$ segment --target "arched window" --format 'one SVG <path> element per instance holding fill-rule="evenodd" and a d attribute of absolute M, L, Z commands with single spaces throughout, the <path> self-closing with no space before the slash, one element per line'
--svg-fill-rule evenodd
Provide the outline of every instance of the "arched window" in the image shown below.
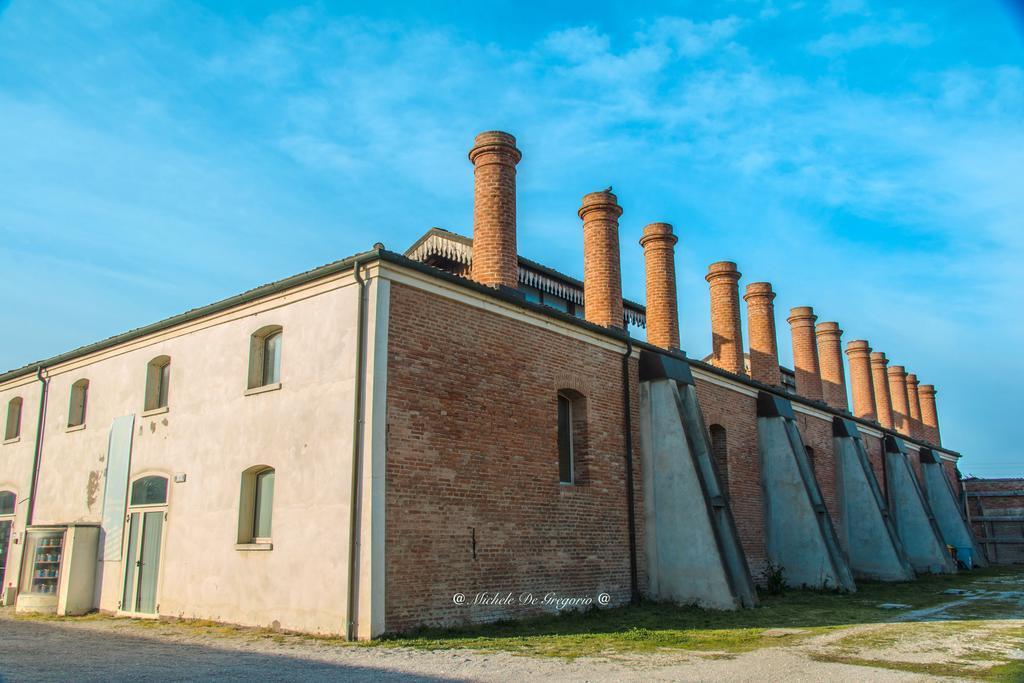
<path fill-rule="evenodd" d="M 559 480 L 560 484 L 584 484 L 586 468 L 586 454 L 588 446 L 587 415 L 586 399 L 580 392 L 570 389 L 563 389 L 557 393 L 557 436 Z"/>
<path fill-rule="evenodd" d="M 275 486 L 275 469 L 264 465 L 258 465 L 243 472 L 240 499 L 238 544 L 271 544 L 274 490 Z"/>
<path fill-rule="evenodd" d="M 15 509 L 16 497 L 14 493 L 10 491 L 0 491 L 0 516 L 9 516 L 14 514 Z"/>
<path fill-rule="evenodd" d="M 89 384 L 89 380 L 85 379 L 81 379 L 72 384 L 70 399 L 68 421 L 68 427 L 80 426 L 85 424 L 88 399 Z"/>
<path fill-rule="evenodd" d="M 164 505 L 167 501 L 168 479 L 161 476 L 147 476 L 134 481 L 131 488 L 130 505 L 135 506 L 158 505 Z"/>
<path fill-rule="evenodd" d="M 170 375 L 170 356 L 163 355 L 155 358 L 148 363 L 147 368 L 144 410 L 154 410 L 168 407 L 168 398 Z"/>
<path fill-rule="evenodd" d="M 262 328 L 253 333 L 250 343 L 250 355 L 248 389 L 280 384 L 280 373 L 283 333 L 282 327 L 277 325 L 270 325 Z"/>
<path fill-rule="evenodd" d="M 709 427 L 709 434 L 711 441 L 712 458 L 724 493 L 728 496 L 729 486 L 728 450 L 726 429 L 721 425 L 714 424 Z"/>
<path fill-rule="evenodd" d="M 8 404 L 5 434 L 5 440 L 17 439 L 20 435 L 22 407 L 22 397 L 15 397 L 10 400 Z"/>

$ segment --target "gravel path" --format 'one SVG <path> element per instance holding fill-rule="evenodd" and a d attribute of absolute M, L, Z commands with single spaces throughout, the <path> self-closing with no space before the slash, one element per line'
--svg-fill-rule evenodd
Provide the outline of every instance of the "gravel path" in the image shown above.
<path fill-rule="evenodd" d="M 381 680 L 444 681 L 555 680 L 578 681 L 784 681 L 788 683 L 864 681 L 935 681 L 935 678 L 878 669 L 811 661 L 805 648 L 769 648 L 728 659 L 684 655 L 635 655 L 569 662 L 496 653 L 483 654 L 460 650 L 430 652 L 408 649 L 348 646 L 298 638 L 272 639 L 230 635 L 202 637 L 173 625 L 139 625 L 128 620 L 103 619 L 71 622 L 13 620 L 7 609 L 0 613 L 0 681 L 14 683 L 25 681 L 189 681 L 212 678 L 221 681 L 325 681 Z"/>

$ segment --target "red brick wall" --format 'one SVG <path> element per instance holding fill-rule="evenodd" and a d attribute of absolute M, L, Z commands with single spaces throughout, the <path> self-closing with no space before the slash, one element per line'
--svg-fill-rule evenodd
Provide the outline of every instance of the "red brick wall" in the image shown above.
<path fill-rule="evenodd" d="M 809 446 L 814 449 L 814 465 L 815 475 L 823 498 L 834 526 L 838 527 L 840 521 L 839 517 L 840 513 L 836 485 L 835 457 L 833 444 L 832 423 L 821 419 L 796 412 L 796 418 L 800 433 L 805 446 Z"/>
<path fill-rule="evenodd" d="M 617 605 L 630 599 L 620 354 L 396 283 L 392 288 L 389 333 L 387 462 L 386 467 L 386 630 L 396 632 L 422 623 L 435 624 L 525 616 L 530 610 L 454 606 L 453 593 L 462 592 L 469 598 L 482 591 L 589 596 L 608 591 Z M 588 428 L 585 483 L 571 486 L 559 485 L 556 418 L 556 392 L 567 387 L 586 396 Z M 639 451 L 636 366 L 632 375 L 637 537 L 640 587 L 644 589 L 642 500 Z M 473 558 L 471 529 L 475 530 L 476 554 Z"/>
<path fill-rule="evenodd" d="M 868 457 L 870 463 L 883 497 L 887 496 L 886 484 L 884 468 L 883 443 L 882 439 L 872 436 L 862 434 L 862 437 Z"/>
<path fill-rule="evenodd" d="M 968 502 L 971 514 L 973 532 L 985 551 L 989 562 L 1000 564 L 1024 564 L 1024 521 L 1011 521 L 977 520 L 979 516 L 993 516 L 1018 517 L 1024 514 L 1024 497 L 1007 495 L 1001 496 L 969 497 Z M 1010 492 L 1024 490 L 1024 478 L 1001 478 L 999 479 L 966 479 L 962 483 L 968 492 Z M 1001 539 L 999 543 L 992 542 L 993 539 Z"/>
<path fill-rule="evenodd" d="M 756 399 L 698 378 L 696 389 L 707 426 L 720 425 L 726 430 L 728 450 L 728 476 L 722 478 L 728 482 L 730 505 L 738 531 L 754 580 L 760 584 L 767 557 L 764 543 L 763 498 L 760 459 L 757 440 Z M 835 463 L 831 422 L 796 412 L 798 427 L 805 445 L 813 448 L 815 475 L 834 526 L 839 524 L 839 510 L 836 490 Z M 881 477 L 880 442 L 875 438 L 876 446 L 872 463 L 877 475 Z"/>
<path fill-rule="evenodd" d="M 942 465 L 947 477 L 951 483 L 951 487 L 955 495 L 959 497 L 962 492 L 962 484 L 959 478 L 956 465 L 954 463 L 943 460 Z"/>
<path fill-rule="evenodd" d="M 924 488 L 923 472 L 918 452 L 908 450 L 907 457 L 911 465 L 911 468 L 917 478 L 919 484 L 922 488 L 923 492 Z"/>
<path fill-rule="evenodd" d="M 629 599 L 629 567 L 623 458 L 621 354 L 402 285 L 393 285 L 389 328 L 388 437 L 386 480 L 386 629 L 393 632 L 424 624 L 444 624 L 525 616 L 541 609 L 455 606 L 452 595 L 495 591 L 592 597 L 608 591 L 617 605 Z M 707 424 L 725 428 L 728 447 L 727 495 L 754 580 L 760 580 L 766 560 L 755 398 L 698 378 L 695 386 Z M 556 396 L 560 389 L 572 389 L 586 398 L 587 444 L 576 468 L 580 483 L 569 487 L 558 484 Z M 840 524 L 831 422 L 797 412 L 797 421 L 804 443 L 814 449 L 814 472 L 834 525 Z M 635 363 L 632 372 L 635 503 L 640 590 L 644 590 L 642 496 L 639 460 L 637 380 Z M 863 436 L 869 460 L 884 496 L 885 482 L 881 438 Z M 917 456 L 910 459 L 919 476 Z"/>
<path fill-rule="evenodd" d="M 698 379 L 695 384 L 699 402 L 707 425 L 717 424 L 725 428 L 728 451 L 728 474 L 729 500 L 742 546 L 755 581 L 760 581 L 766 559 L 764 540 L 760 458 L 757 445 L 756 402 L 754 397 L 738 393 L 715 384 Z"/>

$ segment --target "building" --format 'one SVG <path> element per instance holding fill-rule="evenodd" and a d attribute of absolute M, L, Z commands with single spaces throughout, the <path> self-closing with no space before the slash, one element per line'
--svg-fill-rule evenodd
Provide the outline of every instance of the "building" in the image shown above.
<path fill-rule="evenodd" d="M 722 608 L 750 606 L 765 568 L 783 565 L 791 583 L 853 590 L 855 576 L 908 579 L 916 572 L 953 570 L 944 541 L 970 545 L 945 504 L 959 494 L 958 453 L 940 446 L 933 388 L 854 340 L 845 370 L 837 324 L 819 323 L 808 307 L 793 310 L 794 372 L 779 369 L 770 284 L 747 286 L 749 348 L 742 343 L 737 265 L 720 261 L 709 268 L 714 353 L 707 362 L 690 359 L 679 349 L 672 227 L 658 222 L 645 227 L 647 307 L 621 299 L 617 198 L 608 190 L 583 197 L 584 278 L 581 282 L 517 255 L 514 170 L 521 157 L 513 136 L 491 131 L 477 137 L 470 155 L 476 177 L 473 238 L 433 228 L 403 255 L 383 246 L 0 376 L 0 406 L 6 407 L 6 435 L 0 450 L 0 558 L 5 600 L 23 610 L 178 616 L 362 638 L 424 625 L 483 621 L 550 610 L 552 605 L 462 604 L 452 596 L 497 592 L 599 596 L 616 606 L 643 595 Z M 629 326 L 647 327 L 647 342 L 631 338 Z M 847 406 L 846 376 L 852 385 L 852 413 Z"/>
<path fill-rule="evenodd" d="M 968 477 L 962 481 L 969 520 L 979 543 L 983 548 L 988 559 L 995 564 L 1024 564 L 1024 478 L 982 478 Z"/>

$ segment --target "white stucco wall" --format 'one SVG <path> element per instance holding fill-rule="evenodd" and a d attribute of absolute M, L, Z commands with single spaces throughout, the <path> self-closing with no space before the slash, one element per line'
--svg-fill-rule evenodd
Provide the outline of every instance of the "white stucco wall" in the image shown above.
<path fill-rule="evenodd" d="M 7 565 L 3 584 L 0 588 L 0 593 L 10 584 L 16 584 L 21 558 L 21 553 L 31 482 L 31 474 L 35 451 L 35 441 L 41 385 L 33 374 L 7 383 L 0 387 L 0 438 L 4 435 L 2 430 L 6 428 L 7 412 L 10 400 L 19 396 L 22 400 L 20 435 L 16 440 L 4 441 L 0 447 L 0 491 L 12 491 L 16 496 L 16 505 L 12 528 L 12 535 L 7 558 Z"/>
<path fill-rule="evenodd" d="M 120 415 L 136 414 L 129 479 L 156 473 L 171 479 L 157 600 L 159 614 L 326 633 L 344 633 L 347 597 L 348 539 L 357 290 L 351 272 L 304 285 L 224 312 L 50 368 L 50 388 L 34 524 L 102 521 L 105 463 L 111 422 Z M 236 550 L 241 473 L 256 464 L 276 468 L 271 551 Z M 0 447 L 0 489 L 8 481 L 24 496 L 29 488 L 38 387 L 19 380 L 0 387 L 0 402 L 20 391 L 26 400 L 22 443 Z M 270 323 L 284 327 L 280 389 L 246 396 L 250 334 Z M 142 418 L 147 363 L 161 354 L 172 358 L 168 411 Z M 121 595 L 122 563 L 103 561 L 97 578 L 99 608 L 116 611 Z M 66 429 L 71 384 L 83 377 L 90 381 L 85 429 Z M 379 302 L 369 307 L 368 346 L 372 350 Z M 372 466 L 366 470 L 366 500 L 372 500 Z M 368 363 L 367 396 L 373 402 L 372 360 Z M 379 297 L 378 280 L 371 280 L 367 299 Z M 364 452 L 372 451 L 373 439 L 368 437 Z M 184 474 L 187 481 L 174 483 L 175 474 Z M 373 604 L 368 593 L 360 607 Z M 365 551 L 374 545 L 367 537 Z"/>

